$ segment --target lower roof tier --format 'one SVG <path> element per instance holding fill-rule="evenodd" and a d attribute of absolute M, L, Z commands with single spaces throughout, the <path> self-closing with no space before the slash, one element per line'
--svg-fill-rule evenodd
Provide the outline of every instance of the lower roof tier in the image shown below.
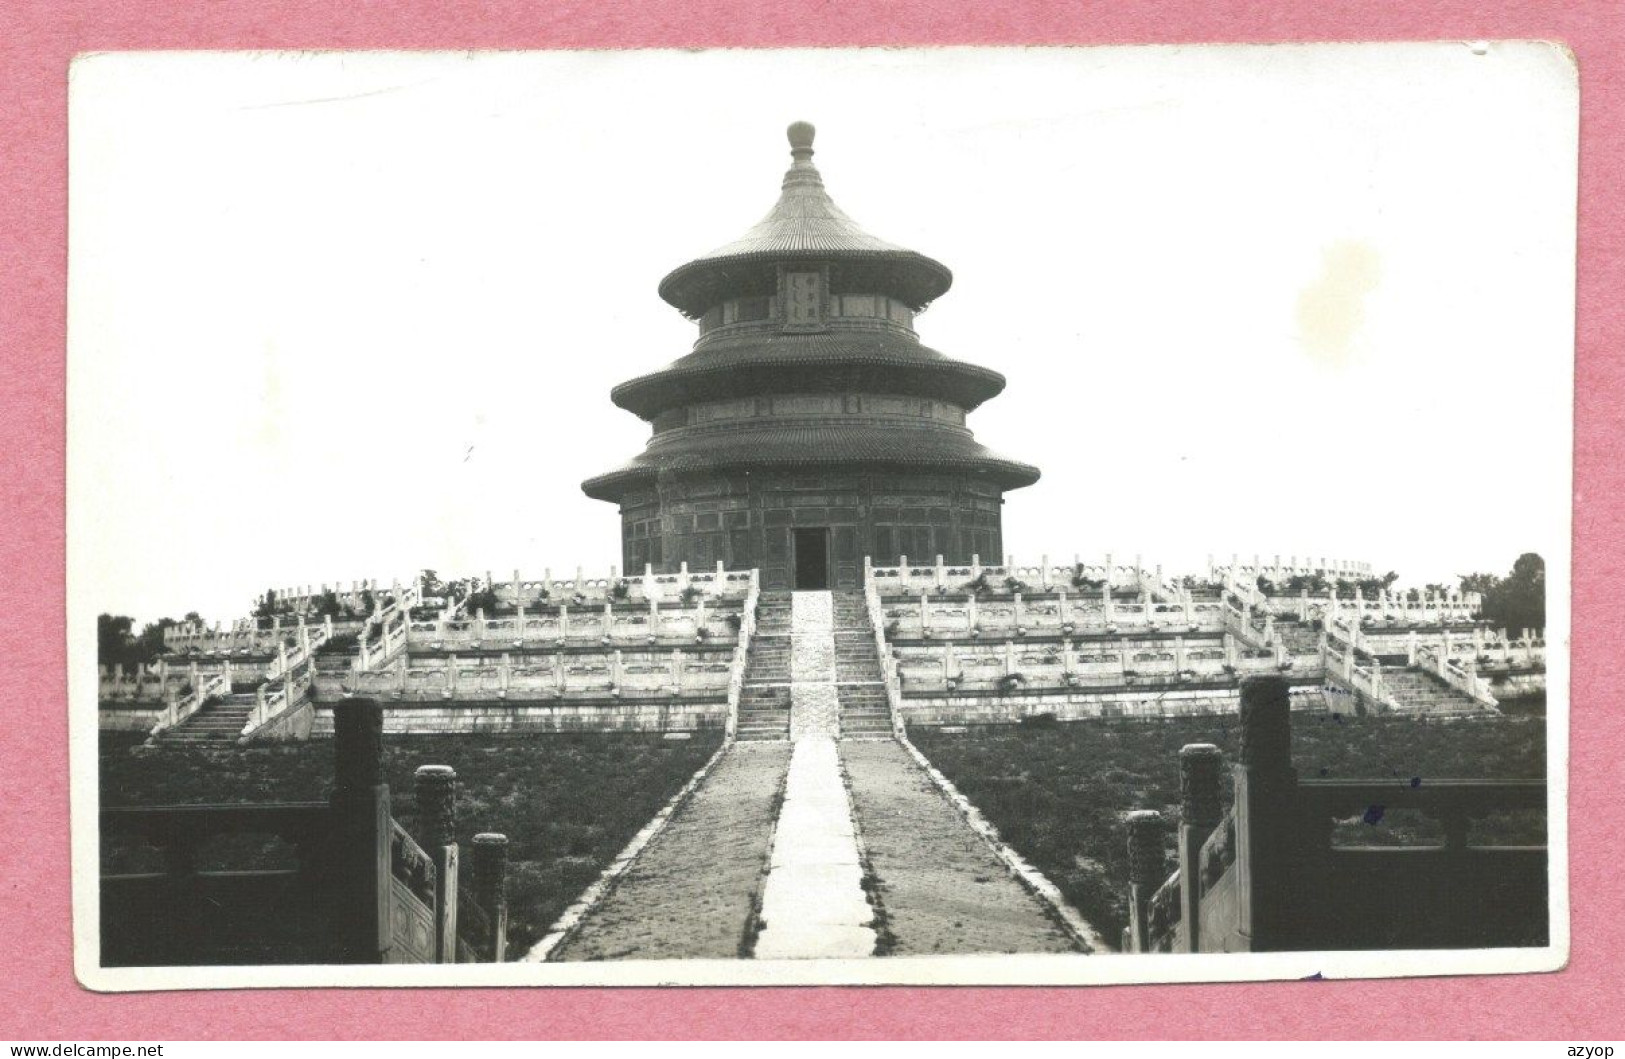
<path fill-rule="evenodd" d="M 615 404 L 648 420 L 668 409 L 695 401 L 772 392 L 836 392 L 846 390 L 905 393 L 948 400 L 970 411 L 1003 390 L 1005 379 L 995 371 L 947 357 L 908 336 L 878 331 L 758 334 L 703 342 L 694 352 L 660 370 L 622 383 L 610 392 Z"/>
<path fill-rule="evenodd" d="M 831 466 L 984 474 L 1006 490 L 1034 484 L 1040 477 L 1038 468 L 1001 456 L 976 442 L 968 432 L 942 429 L 908 429 L 890 425 L 841 424 L 740 430 L 684 439 L 681 443 L 652 447 L 619 468 L 585 481 L 581 487 L 589 497 L 616 503 L 626 491 L 649 484 L 664 474 L 732 470 L 804 469 Z"/>

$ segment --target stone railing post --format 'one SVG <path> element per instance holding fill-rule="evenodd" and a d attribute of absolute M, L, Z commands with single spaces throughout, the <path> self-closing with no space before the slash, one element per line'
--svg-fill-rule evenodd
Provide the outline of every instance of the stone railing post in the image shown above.
<path fill-rule="evenodd" d="M 334 830 L 330 849 L 334 861 L 331 884 L 339 913 L 334 918 L 343 963 L 385 963 L 391 936 L 390 792 L 382 777 L 382 709 L 377 700 L 347 697 L 334 705 L 334 785 L 330 800 Z"/>
<path fill-rule="evenodd" d="M 488 927 L 481 955 L 488 962 L 500 963 L 506 960 L 507 910 L 506 880 L 508 853 L 508 837 L 499 833 L 479 833 L 472 839 L 471 882 L 475 899 L 487 915 Z"/>
<path fill-rule="evenodd" d="M 1127 813 L 1128 847 L 1130 882 L 1130 916 L 1129 933 L 1130 951 L 1137 953 L 1150 952 L 1150 939 L 1148 935 L 1148 911 L 1150 899 L 1167 876 L 1163 847 L 1163 821 L 1160 813 L 1152 810 L 1141 810 Z"/>
<path fill-rule="evenodd" d="M 1291 764 L 1291 739 L 1289 685 L 1281 677 L 1261 676 L 1244 681 L 1241 691 L 1241 761 L 1234 771 L 1238 929 L 1249 951 L 1277 951 L 1296 947 L 1298 922 L 1295 912 L 1294 887 L 1304 888 L 1310 880 L 1294 877 L 1297 814 L 1297 776 Z"/>
<path fill-rule="evenodd" d="M 435 905 L 435 948 L 438 963 L 456 963 L 456 928 L 457 886 L 459 866 L 454 802 L 456 785 L 456 770 L 444 765 L 424 765 L 417 769 L 414 776 L 421 844 L 434 862 L 436 870 Z"/>
<path fill-rule="evenodd" d="M 1182 944 L 1177 951 L 1192 953 L 1201 952 L 1201 909 L 1202 881 L 1200 858 L 1202 846 L 1221 820 L 1220 793 L 1222 753 L 1214 744 L 1186 744 L 1180 751 L 1181 783 L 1181 817 L 1178 834 Z"/>

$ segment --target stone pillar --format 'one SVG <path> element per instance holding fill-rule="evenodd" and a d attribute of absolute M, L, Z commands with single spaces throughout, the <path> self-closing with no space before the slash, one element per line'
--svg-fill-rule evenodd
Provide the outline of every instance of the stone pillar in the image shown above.
<path fill-rule="evenodd" d="M 669 665 L 669 674 L 673 695 L 680 695 L 682 691 L 683 667 L 683 654 L 681 650 L 673 649 Z"/>
<path fill-rule="evenodd" d="M 1167 876 L 1163 846 L 1163 821 L 1160 813 L 1152 810 L 1140 810 L 1128 813 L 1125 821 L 1127 826 L 1130 886 L 1130 923 L 1129 927 L 1130 951 L 1140 953 L 1151 952 L 1148 931 L 1148 912 L 1150 899 Z"/>
<path fill-rule="evenodd" d="M 487 916 L 483 960 L 500 964 L 506 960 L 507 908 L 506 886 L 508 839 L 504 834 L 487 832 L 474 835 L 472 843 L 471 883 L 475 900 Z"/>
<path fill-rule="evenodd" d="M 1259 676 L 1243 682 L 1241 694 L 1241 762 L 1234 772 L 1238 928 L 1250 951 L 1276 951 L 1298 947 L 1301 940 L 1294 889 L 1304 889 L 1310 883 L 1297 872 L 1297 776 L 1291 764 L 1290 690 L 1285 680 L 1274 676 Z"/>
<path fill-rule="evenodd" d="M 336 832 L 331 846 L 334 905 L 343 912 L 333 918 L 343 962 L 361 964 L 385 963 L 391 939 L 391 818 L 389 790 L 382 780 L 382 708 L 374 699 L 346 698 L 334 705 L 334 786 L 329 800 Z"/>
<path fill-rule="evenodd" d="M 943 555 L 939 554 L 935 556 L 934 579 L 934 583 L 936 587 L 941 588 L 945 586 L 946 582 L 946 575 Z"/>
<path fill-rule="evenodd" d="M 1042 554 L 1040 564 L 1040 589 L 1047 592 L 1051 586 L 1051 570 L 1048 554 Z"/>
<path fill-rule="evenodd" d="M 1177 951 L 1192 953 L 1201 952 L 1201 891 L 1200 850 L 1221 819 L 1220 794 L 1222 755 L 1218 747 L 1212 744 L 1186 744 L 1180 751 L 1181 783 L 1181 817 L 1178 834 L 1178 855 L 1180 871 L 1182 942 Z"/>
<path fill-rule="evenodd" d="M 977 602 L 977 596 L 973 592 L 969 597 L 967 603 L 967 630 L 970 635 L 974 636 L 978 634 Z"/>
<path fill-rule="evenodd" d="M 420 843 L 434 862 L 436 870 L 434 909 L 437 963 L 456 963 L 456 924 L 458 861 L 455 809 L 456 773 L 450 766 L 424 765 L 415 770 L 414 788 L 419 820 Z"/>

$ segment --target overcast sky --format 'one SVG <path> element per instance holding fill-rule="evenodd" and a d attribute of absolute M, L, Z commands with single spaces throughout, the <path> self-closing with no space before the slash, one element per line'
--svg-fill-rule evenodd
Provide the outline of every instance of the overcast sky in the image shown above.
<path fill-rule="evenodd" d="M 601 571 L 619 560 L 617 511 L 582 495 L 578 483 L 639 451 L 649 427 L 608 402 L 610 387 L 686 354 L 695 329 L 654 293 L 666 271 L 742 233 L 771 207 L 789 159 L 783 128 L 798 118 L 818 125 L 816 162 L 835 201 L 871 233 L 942 260 L 956 282 L 916 324 L 924 344 L 1004 373 L 1009 388 L 969 419 L 980 441 L 1043 470 L 1040 483 L 1006 496 L 1005 543 L 1018 557 L 1135 554 L 1181 572 L 1232 552 L 1358 558 L 1413 584 L 1509 566 L 1526 549 L 1562 560 L 1569 493 L 1576 140 L 1575 79 L 1564 53 L 1544 45 L 1440 45 L 732 52 L 101 55 L 74 66 L 70 126 L 70 577 L 85 606 L 149 619 L 191 611 L 229 620 L 269 586 L 444 573 Z"/>

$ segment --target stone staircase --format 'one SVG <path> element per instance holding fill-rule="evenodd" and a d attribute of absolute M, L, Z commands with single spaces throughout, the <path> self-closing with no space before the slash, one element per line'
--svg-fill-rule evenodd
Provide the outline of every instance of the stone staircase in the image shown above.
<path fill-rule="evenodd" d="M 788 592 L 764 592 L 759 596 L 756 618 L 756 631 L 748 647 L 745 676 L 740 701 L 736 736 L 741 741 L 785 740 L 789 738 L 791 709 L 790 692 L 790 597 Z"/>
<path fill-rule="evenodd" d="M 1405 713 L 1443 715 L 1477 713 L 1482 709 L 1475 701 L 1464 693 L 1453 688 L 1436 676 L 1418 668 L 1381 670 L 1383 684 Z"/>
<path fill-rule="evenodd" d="M 157 744 L 164 746 L 235 747 L 236 741 L 256 704 L 256 696 L 251 693 L 233 693 L 225 698 L 206 704 L 180 724 L 159 734 Z"/>
<path fill-rule="evenodd" d="M 886 697 L 874 633 L 861 592 L 834 592 L 837 692 L 842 736 L 848 738 L 888 738 L 892 733 L 890 709 Z"/>

